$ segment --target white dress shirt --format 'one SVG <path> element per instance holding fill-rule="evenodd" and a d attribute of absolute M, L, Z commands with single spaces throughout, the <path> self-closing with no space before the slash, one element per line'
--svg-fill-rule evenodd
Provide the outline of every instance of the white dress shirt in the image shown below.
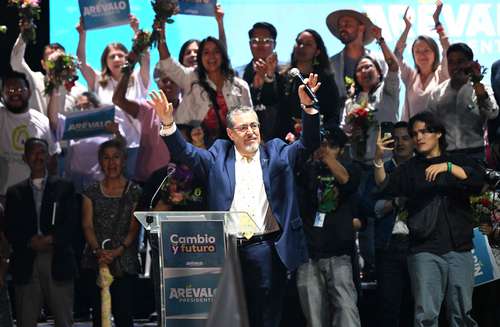
<path fill-rule="evenodd" d="M 272 213 L 266 193 L 263 178 L 262 169 L 260 161 L 260 151 L 258 150 L 252 158 L 242 156 L 235 147 L 235 190 L 233 200 L 229 211 L 238 211 L 247 212 L 260 230 L 262 234 L 265 234 L 279 230 L 279 226 L 276 221 Z"/>

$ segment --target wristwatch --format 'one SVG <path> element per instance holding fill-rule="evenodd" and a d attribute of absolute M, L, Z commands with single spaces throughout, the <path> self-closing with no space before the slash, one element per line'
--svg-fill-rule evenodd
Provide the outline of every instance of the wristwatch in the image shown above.
<path fill-rule="evenodd" d="M 313 108 L 317 109 L 317 105 L 314 103 L 309 104 L 305 104 L 301 103 L 300 106 L 302 110 L 306 109 Z"/>

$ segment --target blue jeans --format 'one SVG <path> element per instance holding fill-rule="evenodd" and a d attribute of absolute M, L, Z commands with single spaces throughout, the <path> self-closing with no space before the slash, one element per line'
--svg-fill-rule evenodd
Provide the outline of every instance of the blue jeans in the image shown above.
<path fill-rule="evenodd" d="M 430 327 L 437 327 L 441 303 L 445 300 L 447 316 L 450 327 L 474 327 L 478 325 L 471 316 L 472 304 L 472 296 L 474 280 L 474 265 L 472 253 L 470 251 L 464 252 L 456 252 L 452 251 L 440 256 L 426 252 L 414 254 L 408 257 L 408 265 L 415 304 L 415 315 L 414 326 L 419 327 L 423 326 Z"/>
<path fill-rule="evenodd" d="M 357 292 L 353 280 L 351 257 L 346 255 L 314 260 L 311 259 L 299 267 L 297 271 L 297 286 L 301 305 L 308 322 L 308 326 L 320 327 L 325 326 L 342 327 L 347 326 L 352 327 L 361 326 L 359 314 L 357 306 Z"/>

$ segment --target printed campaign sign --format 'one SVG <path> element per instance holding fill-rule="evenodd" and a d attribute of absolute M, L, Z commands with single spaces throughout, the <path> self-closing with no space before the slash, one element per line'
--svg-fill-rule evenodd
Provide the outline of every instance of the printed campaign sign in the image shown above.
<path fill-rule="evenodd" d="M 214 300 L 221 273 L 220 269 L 218 273 L 209 273 L 197 275 L 191 275 L 174 277 L 165 279 L 165 290 L 166 316 L 168 317 L 181 315 L 185 317 L 206 319 L 206 316 L 210 310 L 210 307 Z"/>
<path fill-rule="evenodd" d="M 215 221 L 179 221 L 172 220 L 161 222 L 161 236 L 163 257 L 162 261 L 163 275 L 163 301 L 165 322 L 164 326 L 173 327 L 200 327 L 205 326 L 221 275 L 225 257 L 225 243 L 224 224 L 223 220 Z"/>
<path fill-rule="evenodd" d="M 474 228 L 474 237 L 473 241 L 474 245 L 474 249 L 472 251 L 474 259 L 474 270 L 475 286 L 476 286 L 490 282 L 500 278 L 500 272 L 490 246 L 488 242 L 488 238 L 480 232 L 478 228 Z"/>
<path fill-rule="evenodd" d="M 66 116 L 64 130 L 62 139 L 65 140 L 86 138 L 104 134 L 110 134 L 105 128 L 107 124 L 114 122 L 115 110 L 115 106 L 108 106 L 97 109 L 76 112 L 68 113 Z"/>
<path fill-rule="evenodd" d="M 129 20 L 130 8 L 128 0 L 79 0 L 80 11 L 85 30 L 95 29 L 123 24 L 127 24 Z"/>
<path fill-rule="evenodd" d="M 224 260 L 225 249 L 224 248 L 224 229 L 222 221 L 199 221 L 195 223 L 183 221 L 167 221 L 162 223 L 163 250 L 164 268 L 193 268 L 222 267 Z"/>
<path fill-rule="evenodd" d="M 194 15 L 209 16 L 214 16 L 214 7 L 216 3 L 216 0 L 179 0 L 179 4 L 180 14 Z"/>

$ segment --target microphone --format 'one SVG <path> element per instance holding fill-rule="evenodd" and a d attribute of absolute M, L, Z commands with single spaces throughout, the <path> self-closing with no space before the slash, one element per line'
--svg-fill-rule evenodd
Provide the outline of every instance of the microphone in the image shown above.
<path fill-rule="evenodd" d="M 167 179 L 174 173 L 176 169 L 174 167 L 170 166 L 167 169 L 167 174 L 162 181 L 156 190 L 152 197 L 150 201 L 149 208 L 151 211 L 153 208 L 153 203 L 158 193 Z"/>
<path fill-rule="evenodd" d="M 316 96 L 312 90 L 305 82 L 298 68 L 292 68 L 288 73 L 290 77 L 295 78 L 295 77 L 299 78 L 302 83 L 305 87 L 305 90 L 310 99 L 312 100 L 314 104 L 318 103 L 318 100 Z"/>

